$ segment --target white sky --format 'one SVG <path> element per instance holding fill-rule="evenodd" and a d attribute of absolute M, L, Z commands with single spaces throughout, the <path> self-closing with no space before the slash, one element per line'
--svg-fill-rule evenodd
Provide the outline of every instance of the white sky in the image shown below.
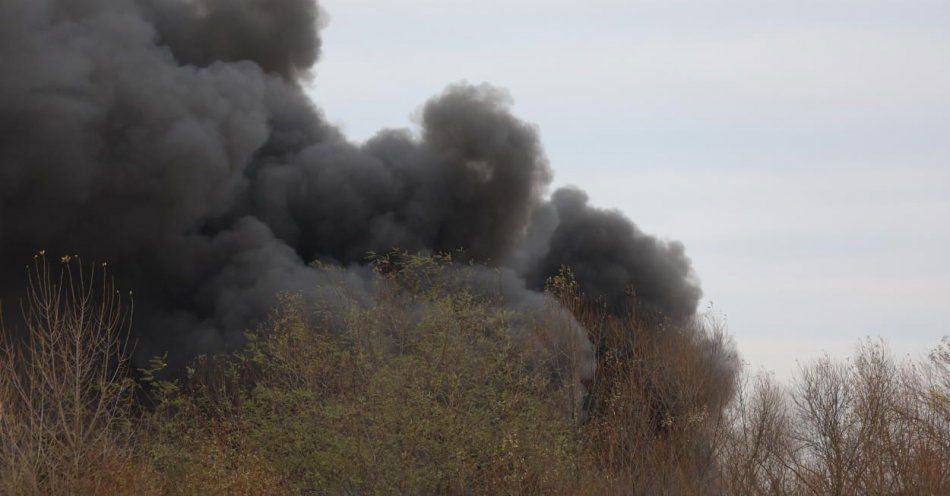
<path fill-rule="evenodd" d="M 921 355 L 950 333 L 950 2 L 943 0 L 595 0 L 579 1 L 487 0 L 322 0 L 331 20 L 323 33 L 324 54 L 311 89 L 312 98 L 355 140 L 364 140 L 383 127 L 413 127 L 413 114 L 427 99 L 455 81 L 488 82 L 511 91 L 519 117 L 538 124 L 558 185 L 574 184 L 588 191 L 597 206 L 621 209 L 645 231 L 684 242 L 708 298 L 726 318 L 746 362 L 785 377 L 795 370 L 795 360 L 809 360 L 824 351 L 839 357 L 850 352 L 862 336 L 883 336 L 897 354 Z"/>

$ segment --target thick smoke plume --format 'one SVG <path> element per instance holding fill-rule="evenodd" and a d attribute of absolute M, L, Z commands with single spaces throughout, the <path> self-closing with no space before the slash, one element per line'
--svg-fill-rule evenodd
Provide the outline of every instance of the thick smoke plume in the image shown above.
<path fill-rule="evenodd" d="M 147 354 L 168 350 L 183 356 L 240 342 L 243 331 L 266 314 L 279 290 L 298 290 L 318 295 L 327 277 L 307 265 L 314 260 L 343 265 L 353 287 L 365 284 L 371 272 L 360 267 L 369 251 L 384 252 L 397 247 L 412 252 L 463 250 L 475 262 L 503 269 L 508 302 L 518 307 L 544 303 L 535 292 L 564 265 L 574 266 L 582 290 L 615 306 L 631 289 L 641 301 L 676 318 L 693 315 L 700 293 L 681 245 L 646 236 L 620 213 L 592 208 L 583 192 L 564 188 L 546 200 L 552 175 L 535 127 L 511 115 L 506 93 L 487 86 L 453 85 L 424 105 L 420 132 L 386 129 L 364 144 L 352 144 L 325 119 L 300 88 L 320 53 L 320 9 L 311 0 L 2 0 L 0 8 L 0 297 L 21 283 L 23 266 L 38 249 L 108 261 L 118 272 L 121 287 L 134 288 L 139 351 Z"/>

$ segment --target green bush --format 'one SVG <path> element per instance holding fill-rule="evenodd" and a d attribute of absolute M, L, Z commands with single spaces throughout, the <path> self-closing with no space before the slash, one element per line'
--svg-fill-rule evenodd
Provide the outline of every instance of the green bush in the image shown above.
<path fill-rule="evenodd" d="M 341 307 L 330 309 L 307 303 L 301 295 L 285 295 L 269 320 L 250 336 L 245 350 L 225 359 L 200 359 L 173 397 L 166 397 L 151 420 L 153 437 L 148 443 L 160 468 L 169 479 L 165 485 L 197 492 L 195 474 L 205 474 L 205 483 L 221 484 L 217 478 L 206 476 L 221 467 L 233 473 L 253 460 L 255 467 L 273 474 L 274 486 L 306 494 L 423 494 L 548 493 L 567 484 L 575 472 L 572 450 L 576 429 L 564 407 L 566 390 L 543 366 L 528 360 L 508 331 L 511 316 L 489 297 L 458 289 L 454 282 L 421 284 L 426 278 L 433 282 L 446 266 L 423 258 L 411 258 L 401 269 L 380 274 L 375 305 L 367 308 L 345 300 Z M 214 453 L 195 449 L 196 442 L 222 447 Z M 332 323 L 340 312 L 344 314 L 342 329 Z"/>

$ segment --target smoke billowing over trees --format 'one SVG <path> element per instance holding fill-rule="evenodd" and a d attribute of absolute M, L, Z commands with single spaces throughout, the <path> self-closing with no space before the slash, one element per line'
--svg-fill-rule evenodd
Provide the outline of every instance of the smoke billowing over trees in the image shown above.
<path fill-rule="evenodd" d="M 309 0 L 9 0 L 0 6 L 0 179 L 0 294 L 8 299 L 27 259 L 39 249 L 111 262 L 122 287 L 135 289 L 139 352 L 147 354 L 168 350 L 181 357 L 240 342 L 243 331 L 264 317 L 280 291 L 309 291 L 325 282 L 307 263 L 318 261 L 359 267 L 369 251 L 437 252 L 463 250 L 468 258 L 487 267 L 502 267 L 524 281 L 521 291 L 536 291 L 564 265 L 574 266 L 581 290 L 616 307 L 631 289 L 643 304 L 679 319 L 692 316 L 701 293 L 682 246 L 645 235 L 619 213 L 592 208 L 580 190 L 559 190 L 546 200 L 552 173 L 534 126 L 512 115 L 507 93 L 485 85 L 454 84 L 424 105 L 420 131 L 384 130 L 364 144 L 351 143 L 327 121 L 300 88 L 320 53 L 321 10 Z M 353 280 L 368 273 L 354 268 Z"/>

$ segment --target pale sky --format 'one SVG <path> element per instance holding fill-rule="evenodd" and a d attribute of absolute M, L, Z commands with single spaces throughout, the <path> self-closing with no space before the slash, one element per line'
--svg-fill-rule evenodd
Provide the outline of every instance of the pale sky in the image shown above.
<path fill-rule="evenodd" d="M 555 175 L 555 186 L 572 184 L 587 190 L 596 206 L 620 209 L 646 232 L 685 243 L 709 303 L 725 316 L 744 359 L 755 369 L 768 369 L 785 378 L 796 369 L 796 360 L 806 361 L 823 353 L 846 356 L 863 336 L 883 336 L 898 356 L 922 356 L 950 331 L 950 38 L 950 2 L 917 0 L 629 0 L 547 1 L 525 0 L 322 0 L 331 20 L 323 33 L 323 55 L 310 91 L 317 104 L 353 139 L 361 142 L 383 127 L 412 127 L 419 106 L 452 82 L 490 83 L 510 91 L 517 116 L 537 124 Z"/>

